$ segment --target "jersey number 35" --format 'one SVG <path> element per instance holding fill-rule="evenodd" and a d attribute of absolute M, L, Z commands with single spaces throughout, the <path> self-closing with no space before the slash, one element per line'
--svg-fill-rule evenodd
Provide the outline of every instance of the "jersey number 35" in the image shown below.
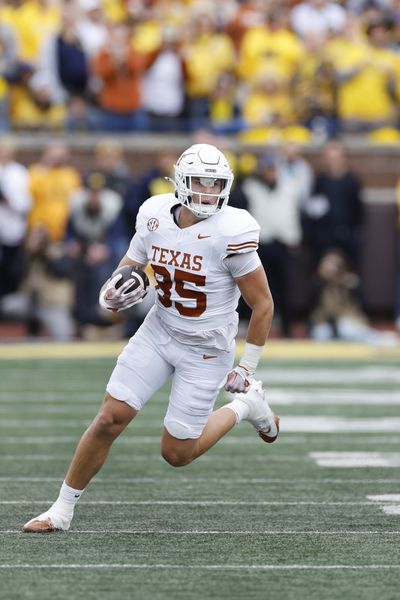
<path fill-rule="evenodd" d="M 186 289 L 184 286 L 185 282 L 193 284 L 198 287 L 205 286 L 206 276 L 186 272 L 179 269 L 175 269 L 173 281 L 168 270 L 164 267 L 151 264 L 156 277 L 157 283 L 157 289 L 161 289 L 163 293 L 159 295 L 159 299 L 164 307 L 169 308 L 174 305 L 181 316 L 198 317 L 206 310 L 206 293 L 199 291 Z M 171 301 L 171 291 L 174 284 L 176 292 L 182 299 L 191 299 L 196 301 L 196 306 L 188 307 L 177 301 Z"/>

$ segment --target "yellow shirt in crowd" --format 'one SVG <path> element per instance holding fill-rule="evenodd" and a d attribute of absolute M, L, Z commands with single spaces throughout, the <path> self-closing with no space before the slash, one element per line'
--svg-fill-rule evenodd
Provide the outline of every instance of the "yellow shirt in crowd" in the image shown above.
<path fill-rule="evenodd" d="M 21 60 L 31 63 L 36 62 L 43 42 L 48 36 L 57 30 L 60 24 L 60 12 L 56 5 L 51 5 L 44 7 L 36 0 L 26 0 L 18 8 L 10 5 L 5 6 L 0 9 L 0 20 L 10 26 L 15 33 L 18 45 L 18 55 Z"/>
<path fill-rule="evenodd" d="M 127 12 L 123 0 L 103 0 L 102 5 L 103 3 L 103 9 L 105 17 L 108 22 L 118 22 L 122 21 L 128 17 Z"/>
<path fill-rule="evenodd" d="M 388 72 L 392 72 L 399 81 L 400 58 L 393 52 L 382 48 L 375 48 L 363 42 L 355 42 L 343 39 L 337 39 L 327 48 L 327 52 L 332 58 L 333 67 L 336 73 L 345 72 L 360 67 L 360 71 L 355 76 L 337 85 L 337 105 L 339 118 L 369 120 L 393 118 L 395 109 L 393 100 L 390 96 L 387 89 L 388 77 Z"/>
<path fill-rule="evenodd" d="M 234 68 L 235 59 L 234 46 L 229 36 L 222 34 L 212 34 L 210 35 L 203 35 L 192 41 L 186 49 L 185 59 L 185 63 L 187 78 L 187 90 L 189 95 L 193 97 L 198 97 L 210 95 L 213 91 L 220 75 L 225 71 L 229 71 Z"/>
<path fill-rule="evenodd" d="M 238 75 L 247 81 L 252 80 L 261 71 L 271 68 L 287 78 L 291 77 L 303 54 L 303 46 L 293 33 L 286 29 L 280 29 L 276 31 L 269 30 L 265 27 L 257 27 L 248 30 L 244 36 L 240 48 L 239 54 Z"/>
<path fill-rule="evenodd" d="M 280 91 L 274 95 L 269 95 L 259 90 L 254 90 L 245 100 L 242 109 L 242 115 L 247 125 L 254 127 L 265 126 L 273 124 L 280 124 L 284 125 L 293 121 L 294 117 L 293 105 L 287 91 Z"/>
<path fill-rule="evenodd" d="M 9 114 L 12 125 L 17 129 L 28 128 L 38 129 L 39 128 L 55 130 L 62 129 L 64 125 L 67 111 L 65 106 L 60 104 L 56 105 L 52 105 L 47 108 L 42 108 L 38 106 L 25 86 L 21 85 L 13 85 L 10 89 L 10 109 Z"/>
<path fill-rule="evenodd" d="M 8 88 L 6 81 L 2 78 L 0 76 L 0 101 L 6 97 Z"/>
<path fill-rule="evenodd" d="M 147 53 L 152 52 L 158 49 L 162 42 L 162 24 L 155 20 L 151 20 L 137 25 L 134 31 L 132 42 L 133 47 L 139 52 Z"/>
<path fill-rule="evenodd" d="M 38 164 L 31 167 L 29 171 L 30 175 L 30 189 L 33 200 L 33 205 L 28 219 L 29 229 L 39 226 L 44 227 L 48 233 L 51 241 L 61 241 L 64 237 L 67 223 L 70 211 L 70 205 L 69 200 L 72 192 L 76 189 L 80 187 L 81 181 L 78 171 L 72 167 L 64 166 L 49 168 Z"/>

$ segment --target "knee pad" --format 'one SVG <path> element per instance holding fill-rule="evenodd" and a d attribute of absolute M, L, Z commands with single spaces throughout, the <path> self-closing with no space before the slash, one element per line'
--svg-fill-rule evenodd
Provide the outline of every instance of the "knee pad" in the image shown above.
<path fill-rule="evenodd" d="M 184 423 L 171 417 L 166 416 L 164 420 L 164 425 L 170 435 L 178 439 L 184 440 L 185 439 L 196 439 L 201 435 L 196 435 L 190 427 Z"/>
<path fill-rule="evenodd" d="M 138 404 L 131 390 L 124 383 L 120 382 L 112 381 L 107 386 L 107 392 L 115 399 L 126 403 L 130 406 L 136 410 L 140 410 L 141 407 Z"/>

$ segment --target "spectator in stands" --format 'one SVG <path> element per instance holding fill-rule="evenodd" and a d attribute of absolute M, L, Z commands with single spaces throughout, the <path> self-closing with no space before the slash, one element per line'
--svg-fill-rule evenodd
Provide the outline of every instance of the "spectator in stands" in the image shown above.
<path fill-rule="evenodd" d="M 133 2 L 126 2 L 126 6 L 129 16 L 126 21 L 132 25 L 132 34 L 131 43 L 134 49 L 140 54 L 146 54 L 154 52 L 158 50 L 162 44 L 162 34 L 164 26 L 169 26 L 169 21 L 165 3 L 154 3 L 147 0 L 133 0 Z"/>
<path fill-rule="evenodd" d="M 303 38 L 304 48 L 304 56 L 297 66 L 292 83 L 293 102 L 297 120 L 308 127 L 313 131 L 316 142 L 326 141 L 326 138 L 336 136 L 338 128 L 335 111 L 334 76 L 331 62 L 326 52 L 327 39 L 325 35 L 310 33 Z"/>
<path fill-rule="evenodd" d="M 343 252 L 338 249 L 331 249 L 322 256 L 317 269 L 313 290 L 312 306 L 309 319 L 311 337 L 316 340 L 321 341 L 336 339 L 352 342 L 381 343 L 394 342 L 396 338 L 389 332 L 380 332 L 374 329 L 369 325 L 367 317 L 363 310 L 359 276 L 350 268 Z"/>
<path fill-rule="evenodd" d="M 131 4 L 125 0 L 103 0 L 102 4 L 107 22 L 116 22 L 125 21 L 129 17 L 128 8 Z"/>
<path fill-rule="evenodd" d="M 296 34 L 303 38 L 311 34 L 313 34 L 325 36 L 342 30 L 344 26 L 346 18 L 346 12 L 344 8 L 337 3 L 330 0 L 305 0 L 293 8 L 291 12 L 290 19 L 292 27 Z"/>
<path fill-rule="evenodd" d="M 133 235 L 136 219 L 138 199 L 138 187 L 136 182 L 132 176 L 130 168 L 125 159 L 123 147 L 119 141 L 115 138 L 107 137 L 100 141 L 95 147 L 93 167 L 87 174 L 86 179 L 93 173 L 103 175 L 105 182 L 105 188 L 118 194 L 122 200 L 121 223 L 121 234 L 119 238 L 120 247 L 117 251 L 117 255 L 123 254 L 124 249 Z M 134 205 L 134 216 L 130 214 Z"/>
<path fill-rule="evenodd" d="M 149 130 L 154 131 L 182 131 L 184 127 L 183 117 L 184 101 L 184 80 L 183 63 L 179 48 L 179 31 L 171 27 L 164 27 L 162 35 L 162 44 L 152 65 L 144 75 L 142 82 L 143 90 L 143 106 L 149 117 Z"/>
<path fill-rule="evenodd" d="M 132 182 L 132 177 L 130 168 L 125 158 L 123 146 L 118 139 L 110 137 L 105 137 L 95 145 L 94 152 L 94 161 L 92 170 L 98 173 L 102 173 L 106 179 L 105 187 L 117 193 L 124 199 Z"/>
<path fill-rule="evenodd" d="M 50 35 L 54 34 L 59 28 L 61 19 L 60 14 L 60 9 L 58 3 L 53 0 L 26 0 L 22 2 L 15 2 L 1 3 L 4 5 L 0 9 L 0 21 L 10 26 L 14 33 L 17 41 L 18 53 L 18 60 L 23 63 L 27 64 L 34 68 L 36 66 L 42 45 Z"/>
<path fill-rule="evenodd" d="M 218 31 L 213 12 L 206 11 L 199 6 L 198 12 L 194 12 L 190 23 L 184 34 L 182 50 L 186 80 L 187 104 L 186 110 L 189 122 L 189 129 L 192 131 L 209 125 L 210 103 L 210 98 L 222 73 L 233 70 L 235 63 L 235 55 L 233 43 L 227 34 Z"/>
<path fill-rule="evenodd" d="M 399 59 L 396 53 L 386 47 L 388 43 L 388 26 L 385 20 L 372 23 L 367 27 L 368 45 L 360 37 L 352 20 L 348 19 L 344 35 L 338 37 L 330 42 L 327 47 L 327 53 L 331 55 L 335 81 L 337 88 L 337 113 L 343 131 L 362 132 L 383 127 L 396 125 L 399 82 Z"/>
<path fill-rule="evenodd" d="M 43 103 L 50 105 L 64 105 L 68 107 L 67 114 L 67 126 L 72 129 L 91 128 L 91 117 L 86 103 L 89 81 L 89 70 L 88 57 L 84 48 L 84 42 L 78 26 L 80 15 L 74 2 L 63 5 L 60 29 L 44 42 L 39 59 L 37 71 L 30 82 L 32 88 L 36 96 Z"/>
<path fill-rule="evenodd" d="M 154 163 L 151 168 L 144 172 L 139 179 L 140 186 L 140 190 L 138 194 L 140 205 L 148 198 L 158 194 L 169 193 L 174 190 L 174 186 L 170 180 L 170 179 L 177 156 L 175 152 L 171 151 L 162 151 L 157 154 L 155 158 Z"/>
<path fill-rule="evenodd" d="M 343 250 L 353 269 L 359 269 L 360 248 L 363 219 L 362 189 L 360 181 L 349 169 L 343 145 L 337 141 L 330 141 L 325 145 L 322 156 L 322 170 L 317 174 L 312 195 L 303 207 L 304 213 L 305 240 L 312 256 L 317 262 L 328 249 L 334 247 Z"/>
<path fill-rule="evenodd" d="M 9 79 L 13 77 L 17 64 L 17 52 L 16 41 L 11 28 L 3 23 L 0 22 L 0 133 L 9 130 L 10 123 L 9 120 L 9 96 L 8 83 Z"/>
<path fill-rule="evenodd" d="M 79 0 L 78 5 L 81 11 L 81 17 L 77 24 L 77 31 L 83 47 L 89 59 L 97 54 L 106 42 L 107 36 L 107 28 L 102 7 L 102 0 Z"/>
<path fill-rule="evenodd" d="M 283 75 L 271 67 L 260 70 L 254 78 L 249 89 L 249 93 L 244 97 L 242 105 L 242 118 L 244 126 L 249 129 L 275 127 L 278 128 L 284 127 L 294 121 L 294 109 L 287 82 Z"/>
<path fill-rule="evenodd" d="M 29 170 L 30 182 L 30 189 L 33 199 L 33 203 L 29 218 L 29 224 L 30 230 L 39 226 L 44 228 L 51 242 L 63 240 L 70 211 L 70 194 L 80 186 L 81 179 L 77 170 L 69 165 L 69 148 L 63 141 L 51 141 L 45 147 L 40 162 L 31 166 Z"/>
<path fill-rule="evenodd" d="M 16 147 L 12 139 L 3 137 L 0 141 L 0 300 L 6 295 L 16 291 L 22 279 L 24 264 L 24 242 L 27 224 L 27 216 L 31 203 L 31 197 L 29 193 L 29 179 L 27 169 L 15 160 Z"/>
<path fill-rule="evenodd" d="M 243 190 L 243 184 L 249 176 L 253 175 L 257 168 L 257 158 L 253 153 L 247 152 L 243 152 L 238 155 L 234 155 L 232 159 L 228 157 L 228 161 L 235 176 L 230 194 L 229 205 L 242 209 L 249 210 L 247 197 Z"/>
<path fill-rule="evenodd" d="M 245 0 L 242 2 L 238 3 L 237 9 L 228 24 L 227 28 L 227 32 L 233 40 L 236 51 L 239 49 L 244 35 L 249 29 L 260 27 L 264 25 L 266 3 L 265 0 Z"/>
<path fill-rule="evenodd" d="M 310 198 L 314 182 L 314 172 L 308 161 L 303 156 L 303 150 L 300 144 L 293 141 L 289 141 L 281 145 L 279 155 L 279 168 L 283 175 L 293 179 L 298 187 L 300 196 L 300 203 L 302 207 L 308 200 Z"/>
<path fill-rule="evenodd" d="M 300 215 L 301 190 L 296 180 L 279 171 L 279 161 L 277 156 L 268 154 L 262 156 L 259 160 L 256 174 L 247 178 L 243 183 L 242 188 L 246 196 L 249 210 L 260 225 L 260 234 L 259 255 L 267 273 L 276 311 L 281 321 L 281 333 L 286 337 L 291 336 L 292 317 L 290 303 L 290 296 L 289 283 L 292 259 L 292 254 L 298 247 L 302 238 Z"/>
<path fill-rule="evenodd" d="M 356 20 L 361 31 L 364 33 L 370 24 L 378 22 L 383 19 L 387 20 L 388 26 L 392 18 L 393 13 L 395 10 L 395 4 L 396 0 L 383 0 L 383 2 L 379 0 L 365 0 L 359 10 L 356 16 Z M 390 6 L 386 5 L 386 7 L 382 4 L 386 1 L 392 2 Z M 353 15 L 351 10 L 349 14 Z"/>
<path fill-rule="evenodd" d="M 239 59 L 237 67 L 237 72 L 244 82 L 252 81 L 258 73 L 268 69 L 273 70 L 290 82 L 298 65 L 302 58 L 303 50 L 302 44 L 295 35 L 287 26 L 286 15 L 282 7 L 276 6 L 274 8 L 264 11 L 264 22 L 260 25 L 251 28 L 244 34 L 239 51 Z"/>
<path fill-rule="evenodd" d="M 156 53 L 140 54 L 131 46 L 131 28 L 126 22 L 109 24 L 109 33 L 106 44 L 94 58 L 92 64 L 92 72 L 100 81 L 100 90 L 98 94 L 98 105 L 101 111 L 101 130 L 124 133 L 131 131 L 142 131 L 148 128 L 148 122 L 143 107 L 141 89 L 141 78 L 146 70 L 150 67 L 156 57 Z"/>
<path fill-rule="evenodd" d="M 44 326 L 45 334 L 55 341 L 70 341 L 75 335 L 75 325 L 72 316 L 73 288 L 71 274 L 70 262 L 65 253 L 63 244 L 50 241 L 47 231 L 41 225 L 30 231 L 26 241 L 27 263 L 26 273 L 22 287 L 22 291 L 26 298 L 26 311 L 25 315 L 29 336 L 37 336 Z"/>
<path fill-rule="evenodd" d="M 393 7 L 393 0 L 347 0 L 346 4 L 346 8 L 350 11 L 360 14 L 366 9 L 371 8 L 381 11 L 390 11 Z"/>
<path fill-rule="evenodd" d="M 63 129 L 66 122 L 67 110 L 63 103 L 51 103 L 45 90 L 35 90 L 32 82 L 35 76 L 35 73 L 31 65 L 23 63 L 19 63 L 12 79 L 9 80 L 9 84 L 10 108 L 9 107 L 10 119 L 12 128 L 19 131 L 51 131 Z"/>
<path fill-rule="evenodd" d="M 241 116 L 240 104 L 238 98 L 238 82 L 237 78 L 233 72 L 229 71 L 221 74 L 210 97 L 209 112 L 210 127 L 215 134 L 234 134 L 244 129 L 245 125 Z"/>
<path fill-rule="evenodd" d="M 75 288 L 74 314 L 81 328 L 88 324 L 99 325 L 105 325 L 110 322 L 100 312 L 98 301 L 98 296 L 101 285 L 115 267 L 120 246 L 121 224 L 120 215 L 123 201 L 119 195 L 105 187 L 106 180 L 102 174 L 93 172 L 88 177 L 85 183 L 85 187 L 79 189 L 71 196 L 71 211 L 65 239 L 67 252 L 73 263 L 73 277 Z"/>

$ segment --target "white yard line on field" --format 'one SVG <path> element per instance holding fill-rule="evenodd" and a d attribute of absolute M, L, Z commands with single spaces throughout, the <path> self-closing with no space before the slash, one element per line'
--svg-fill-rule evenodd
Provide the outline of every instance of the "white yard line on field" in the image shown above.
<path fill-rule="evenodd" d="M 301 417 L 283 416 L 280 422 L 280 428 L 281 434 L 294 434 L 298 433 L 311 434 L 316 433 L 333 434 L 368 433 L 375 423 L 375 432 L 395 434 L 400 430 L 400 418 L 388 417 L 373 419 L 354 419 L 342 417 L 323 417 L 319 416 Z M 47 422 L 37 422 L 32 424 L 29 420 L 19 423 L 12 423 L 8 425 L 1 419 L 1 424 L 10 432 L 14 431 L 16 435 L 10 435 L 0 438 L 0 444 L 15 444 L 24 445 L 34 443 L 41 444 L 51 444 L 73 442 L 77 443 L 79 439 L 79 434 L 91 424 L 92 418 L 84 418 L 74 421 L 67 420 L 63 423 L 59 421 Z M 144 443 L 158 443 L 161 437 L 162 419 L 153 424 L 143 423 L 145 429 L 155 431 L 158 435 L 142 435 L 135 430 L 131 436 L 124 436 L 118 440 L 118 444 L 125 445 L 134 445 Z M 234 435 L 220 440 L 219 445 L 236 445 L 252 443 L 257 439 L 255 435 L 251 436 L 240 436 Z M 54 436 L 39 435 L 42 428 L 44 432 L 57 430 L 66 435 Z M 37 430 L 37 436 L 31 435 L 25 436 L 25 432 L 34 431 Z M 67 435 L 72 431 L 78 430 L 75 436 Z"/>
<path fill-rule="evenodd" d="M 85 564 L 62 563 L 58 564 L 24 564 L 0 563 L 0 569 L 65 569 L 84 570 L 89 569 L 93 570 L 102 569 L 142 569 L 149 570 L 154 569 L 173 570 L 197 570 L 201 571 L 205 570 L 232 571 L 242 570 L 261 571 L 319 570 L 400 570 L 400 564 L 368 564 L 360 565 L 344 564 L 322 565 L 292 564 L 283 565 L 265 564 L 209 564 L 205 565 L 171 564 L 158 563 L 154 564 L 126 563 L 107 563 Z"/>
<path fill-rule="evenodd" d="M 368 495 L 367 498 L 376 502 L 380 509 L 387 515 L 391 516 L 396 515 L 400 515 L 400 494 L 383 494 L 379 495 Z"/>
<path fill-rule="evenodd" d="M 349 383 L 353 384 L 378 383 L 400 383 L 400 373 L 397 366 L 389 367 L 378 367 L 368 366 L 353 367 L 345 369 L 341 368 L 337 369 L 333 367 L 329 369 L 319 368 L 303 369 L 295 368 L 286 369 L 272 368 L 259 368 L 257 371 L 257 376 L 264 381 L 267 387 L 272 383 L 276 384 L 280 383 L 284 386 L 288 384 L 308 384 L 312 385 L 321 384 L 325 385 L 330 384 L 341 385 Z"/>
<path fill-rule="evenodd" d="M 397 505 L 387 505 L 381 506 L 382 511 L 386 514 L 389 515 L 400 515 L 400 504 L 395 504 Z"/>
<path fill-rule="evenodd" d="M 288 432 L 341 433 L 350 433 L 357 432 L 368 433 L 387 432 L 398 433 L 400 430 L 400 418 L 389 417 L 377 418 L 366 418 L 361 419 L 311 415 L 307 416 L 295 416 L 287 415 L 282 418 L 281 423 L 281 432 L 288 433 Z"/>
<path fill-rule="evenodd" d="M 400 430 L 400 418 L 393 417 L 373 418 L 360 419 L 331 416 L 317 416 L 313 415 L 303 416 L 285 415 L 281 421 L 281 433 L 323 433 L 336 434 L 353 433 L 362 433 L 375 434 L 384 432 L 387 433 L 398 433 Z M 1 439 L 1 443 L 16 443 L 20 444 L 35 443 L 43 444 L 48 443 L 54 444 L 64 442 L 76 442 L 76 438 L 71 436 L 49 436 L 51 437 L 40 436 L 36 437 L 32 436 L 27 437 L 23 436 L 6 436 Z M 136 444 L 139 438 L 137 437 L 123 437 L 117 442 L 120 444 Z M 160 422 L 154 422 L 153 426 L 146 422 L 146 428 L 154 427 L 159 430 L 161 426 Z M 227 443 L 238 443 L 239 437 L 233 438 L 225 438 L 235 440 Z M 20 427 L 23 428 L 24 424 L 21 419 Z M 29 421 L 26 421 L 26 427 L 30 426 Z M 84 420 L 80 420 L 81 425 Z"/>
<path fill-rule="evenodd" d="M 98 484 L 102 485 L 139 484 L 143 483 L 150 484 L 160 484 L 165 483 L 178 485 L 187 483 L 192 484 L 203 483 L 225 485 L 237 485 L 278 484 L 293 485 L 316 484 L 318 485 L 325 484 L 363 485 L 400 484 L 400 478 L 396 479 L 371 478 L 367 479 L 349 478 L 292 478 L 288 479 L 280 478 L 233 478 L 183 477 L 179 477 L 163 476 L 161 475 L 157 477 L 144 477 L 110 478 L 104 479 L 98 476 L 92 480 L 91 486 Z M 53 482 L 62 483 L 62 477 L 9 476 L 0 476 L 0 484 L 3 482 L 29 483 L 36 482 L 40 483 Z"/>
<path fill-rule="evenodd" d="M 378 502 L 399 502 L 400 504 L 400 494 L 382 494 L 380 495 L 369 495 L 367 496 L 368 500 L 370 500 Z"/>
<path fill-rule="evenodd" d="M 394 468 L 400 466 L 400 453 L 374 452 L 348 452 L 341 451 L 339 452 L 312 452 L 308 454 L 320 467 L 343 468 L 350 468 L 381 467 Z"/>
<path fill-rule="evenodd" d="M 131 500 L 127 501 L 109 500 L 98 500 L 96 501 L 82 501 L 79 506 L 100 506 L 104 505 L 137 506 L 231 506 L 243 506 L 247 507 L 252 506 L 369 506 L 377 504 L 371 501 L 250 501 L 246 500 L 242 501 L 234 500 Z M 52 504 L 53 500 L 0 500 L 0 505 L 33 505 Z"/>
<path fill-rule="evenodd" d="M 324 405 L 328 404 L 367 405 L 400 405 L 400 392 L 396 390 L 368 389 L 362 391 L 353 389 L 339 388 L 317 388 L 313 387 L 298 389 L 287 388 L 284 384 L 280 389 L 270 388 L 266 382 L 265 386 L 268 393 L 268 399 L 272 405 Z M 10 410 L 10 400 L 13 406 L 21 404 L 42 407 L 48 404 L 55 405 L 59 404 L 64 405 L 82 406 L 83 404 L 92 409 L 100 404 L 103 394 L 94 392 L 86 393 L 77 392 L 71 393 L 58 390 L 51 392 L 34 392 L 27 390 L 13 391 L 8 392 L 0 391 L 0 406 Z M 168 393 L 158 392 L 157 396 L 150 400 L 147 409 L 161 404 L 166 405 L 168 398 Z"/>
<path fill-rule="evenodd" d="M 19 436 L 8 436 L 0 438 L 0 447 L 2 444 L 15 445 L 56 445 L 57 443 L 77 443 L 79 438 L 71 436 L 48 437 L 44 436 L 33 437 Z M 400 445 L 400 436 L 376 436 L 364 435 L 357 431 L 357 437 L 346 438 L 343 442 L 347 445 L 359 445 L 368 447 L 372 445 Z M 132 438 L 120 438 L 116 443 L 114 453 L 115 460 L 131 460 L 131 456 L 119 455 L 116 454 L 119 445 L 140 445 L 146 443 L 160 443 L 161 436 L 142 436 L 135 431 Z M 31 454 L 0 454 L 0 461 L 5 460 L 36 460 L 35 456 L 48 460 L 54 460 L 66 458 L 64 453 L 58 455 L 53 452 L 52 454 L 41 453 L 36 455 Z M 219 441 L 219 446 L 224 445 L 231 445 L 235 446 L 243 444 L 253 444 L 258 441 L 254 435 L 250 436 L 242 436 L 232 435 Z M 302 436 L 291 435 L 288 437 L 283 436 L 279 438 L 279 446 L 286 445 L 305 444 L 309 444 L 309 439 L 306 435 Z M 206 458 L 202 456 L 202 461 Z M 345 432 L 341 435 L 347 435 Z"/>
<path fill-rule="evenodd" d="M 288 383 L 297 383 L 314 385 L 318 383 L 326 384 L 365 383 L 377 382 L 384 383 L 400 383 L 400 374 L 396 366 L 374 366 L 367 365 L 345 368 L 321 368 L 313 366 L 312 368 L 300 368 L 295 366 L 288 368 L 276 368 L 270 367 L 257 369 L 257 376 L 264 381 L 267 385 L 273 383 L 281 383 L 284 385 Z M 61 384 L 63 391 L 75 391 L 84 393 L 87 392 L 87 388 L 81 381 L 75 382 L 70 382 L 62 381 Z M 19 386 L 21 383 L 21 379 L 17 373 L 14 377 L 12 373 L 7 373 L 7 380 L 9 385 L 14 382 Z M 47 378 L 54 376 L 54 371 L 50 369 L 42 374 L 41 380 L 36 380 L 35 383 L 40 385 L 41 381 Z"/>
<path fill-rule="evenodd" d="M 400 535 L 400 530 L 380 531 L 373 530 L 363 531 L 356 531 L 340 530 L 332 531 L 308 530 L 304 531 L 290 530 L 246 530 L 242 531 L 222 530 L 152 530 L 120 529 L 103 529 L 101 530 L 69 530 L 67 535 L 106 535 L 110 534 L 145 535 L 175 535 L 179 536 L 202 535 L 206 536 L 211 535 L 245 536 L 266 535 L 270 536 L 291 535 L 302 535 L 306 536 L 311 535 L 338 535 L 342 536 L 373 535 Z M 20 529 L 16 530 L 0 530 L 0 534 L 20 534 L 25 533 Z"/>
<path fill-rule="evenodd" d="M 366 405 L 370 406 L 393 405 L 400 405 L 400 394 L 398 391 L 386 390 L 370 390 L 366 391 L 331 389 L 333 390 L 304 389 L 291 389 L 271 390 L 266 386 L 268 401 L 274 406 L 307 405 L 349 405 Z"/>
<path fill-rule="evenodd" d="M 167 529 L 96 529 L 70 529 L 67 535 L 139 535 L 174 535 L 178 536 L 197 535 L 212 535 L 216 536 L 221 535 L 242 536 L 271 535 L 302 535 L 306 536 L 315 535 L 338 535 L 342 536 L 373 535 L 400 535 L 400 530 L 394 531 L 348 531 L 344 530 L 334 531 L 321 531 L 271 530 L 271 529 L 260 531 L 256 530 L 236 531 L 228 530 L 224 531 L 214 530 L 196 530 L 179 531 Z M 0 535 L 20 535 L 24 532 L 20 529 L 6 529 L 0 532 Z"/>

